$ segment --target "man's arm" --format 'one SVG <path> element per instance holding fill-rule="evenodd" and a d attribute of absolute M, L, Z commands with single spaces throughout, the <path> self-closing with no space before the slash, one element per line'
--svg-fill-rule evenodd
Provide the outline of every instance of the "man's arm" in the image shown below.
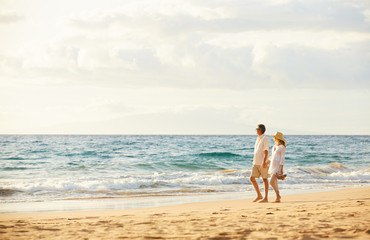
<path fill-rule="evenodd" d="M 269 163 L 268 158 L 268 150 L 265 150 L 264 153 L 264 154 L 263 168 L 266 168 Z"/>
<path fill-rule="evenodd" d="M 268 161 L 269 153 L 269 142 L 267 137 L 264 137 L 263 140 L 264 157 L 263 164 L 263 168 L 266 168 L 269 163 Z"/>

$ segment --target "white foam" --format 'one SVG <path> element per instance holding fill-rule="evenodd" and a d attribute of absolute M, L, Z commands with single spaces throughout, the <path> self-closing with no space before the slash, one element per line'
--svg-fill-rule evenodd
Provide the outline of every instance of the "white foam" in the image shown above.
<path fill-rule="evenodd" d="M 9 189 L 16 190 L 12 196 L 0 196 L 0 202 L 23 201 L 53 199 L 82 198 L 100 197 L 127 196 L 135 194 L 166 194 L 171 193 L 175 194 L 180 192 L 184 189 L 191 189 L 187 192 L 207 191 L 224 192 L 236 192 L 252 190 L 249 179 L 250 171 L 238 170 L 225 170 L 227 171 L 171 172 L 155 172 L 151 174 L 122 175 L 117 173 L 110 176 L 88 176 L 74 177 L 70 176 L 63 179 L 59 178 L 8 179 L 3 180 L 3 189 Z M 330 165 L 322 167 L 296 167 L 285 169 L 288 176 L 286 180 L 279 183 L 283 186 L 290 189 L 298 189 L 312 185 L 320 186 L 320 184 L 328 185 L 333 184 L 347 186 L 351 184 L 356 185 L 360 184 L 365 185 L 370 185 L 370 169 L 361 169 L 355 170 L 342 165 Z"/>

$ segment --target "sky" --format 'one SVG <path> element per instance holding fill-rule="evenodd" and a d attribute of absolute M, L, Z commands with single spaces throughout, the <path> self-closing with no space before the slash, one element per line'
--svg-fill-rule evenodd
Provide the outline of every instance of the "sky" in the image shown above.
<path fill-rule="evenodd" d="M 268 135 L 281 130 L 285 135 L 294 134 L 370 134 L 370 1 L 311 0 L 307 1 L 270 0 L 77 0 L 52 1 L 48 0 L 0 0 L 0 134 L 255 134 L 255 125 L 262 123 L 266 125 Z"/>

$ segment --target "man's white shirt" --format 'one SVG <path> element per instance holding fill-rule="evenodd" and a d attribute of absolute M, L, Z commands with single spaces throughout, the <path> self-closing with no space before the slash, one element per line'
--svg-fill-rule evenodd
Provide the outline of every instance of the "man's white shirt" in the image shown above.
<path fill-rule="evenodd" d="M 269 142 L 268 138 L 264 135 L 262 135 L 258 137 L 255 144 L 254 153 L 253 165 L 263 165 L 263 163 L 265 156 L 264 152 L 265 150 L 269 151 Z"/>

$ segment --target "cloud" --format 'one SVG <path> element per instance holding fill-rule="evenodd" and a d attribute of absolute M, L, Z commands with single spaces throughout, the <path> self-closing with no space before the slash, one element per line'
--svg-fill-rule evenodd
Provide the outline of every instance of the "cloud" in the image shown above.
<path fill-rule="evenodd" d="M 104 13 L 97 13 L 84 16 L 79 16 L 69 19 L 69 25 L 83 29 L 103 29 L 115 24 L 121 24 L 128 27 L 143 28 L 147 27 L 151 29 L 155 26 L 157 27 L 156 31 L 162 30 L 168 34 L 173 33 L 193 31 L 216 32 L 238 32 L 243 31 L 284 29 L 297 30 L 306 29 L 321 30 L 330 29 L 355 31 L 360 30 L 365 31 L 369 30 L 369 26 L 364 25 L 365 19 L 365 14 L 368 6 L 357 5 L 339 1 L 283 1 L 279 3 L 274 1 L 246 1 L 235 0 L 232 1 L 140 1 L 136 4 L 125 6 L 118 10 Z"/>
<path fill-rule="evenodd" d="M 259 87 L 288 86 L 295 88 L 369 88 L 368 82 L 370 55 L 361 53 L 369 52 L 370 28 L 366 15 L 370 9 L 359 0 L 356 5 L 340 1 L 242 1 L 238 0 L 226 1 L 163 1 L 140 1 L 130 2 L 113 10 L 89 11 L 83 13 L 76 13 L 71 17 L 62 16 L 66 21 L 61 36 L 40 46 L 25 50 L 19 55 L 2 54 L 1 64 L 7 68 L 6 72 L 16 78 L 31 78 L 31 82 L 50 84 L 91 84 L 124 87 L 157 86 L 185 88 L 212 88 L 247 89 Z"/>
<path fill-rule="evenodd" d="M 9 11 L 5 12 L 4 11 L 0 11 L 0 24 L 9 24 L 19 22 L 25 20 L 25 17 L 22 15 L 18 13 L 13 11 Z"/>
<path fill-rule="evenodd" d="M 19 70 L 21 70 L 22 66 L 22 63 L 20 58 L 13 57 L 0 54 L 0 73 L 3 75 L 12 76 L 17 75 Z"/>
<path fill-rule="evenodd" d="M 370 53 L 370 40 L 350 48 L 345 48 L 338 50 L 330 50 L 324 51 L 319 49 L 299 46 L 294 45 L 289 47 L 279 48 L 269 48 L 269 55 L 259 67 L 265 69 L 265 73 L 269 74 L 271 79 L 275 79 L 286 86 L 304 87 L 330 89 L 344 88 L 345 89 L 354 89 L 370 88 L 370 59 L 368 54 L 361 54 L 365 52 Z"/>

